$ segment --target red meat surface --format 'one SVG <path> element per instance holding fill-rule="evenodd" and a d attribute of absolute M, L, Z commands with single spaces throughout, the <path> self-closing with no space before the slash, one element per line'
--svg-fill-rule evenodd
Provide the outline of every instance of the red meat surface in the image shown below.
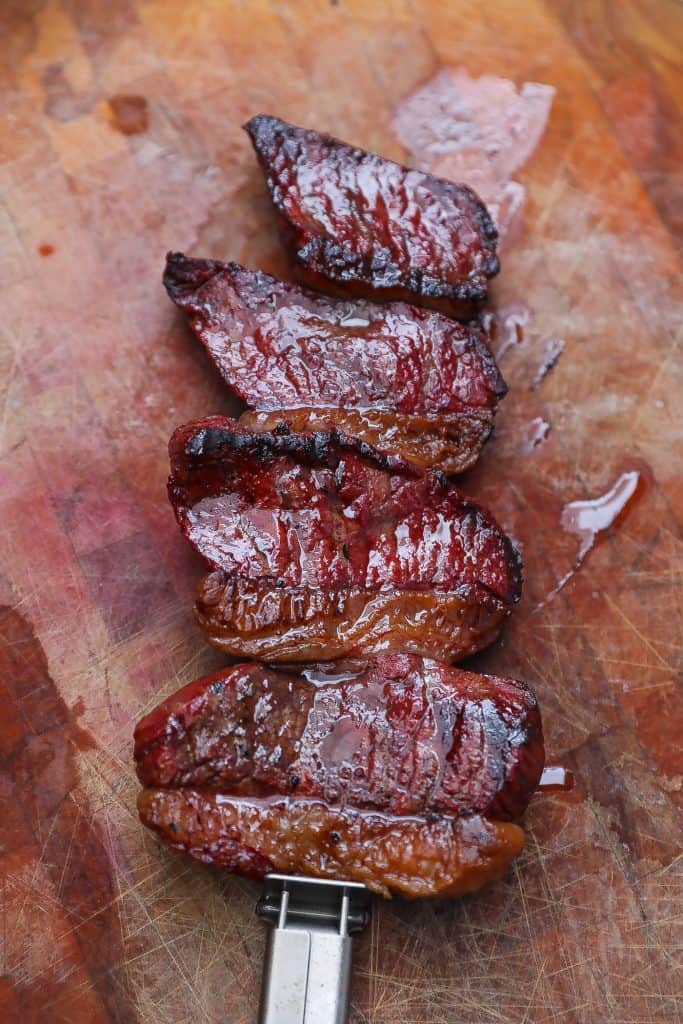
<path fill-rule="evenodd" d="M 258 115 L 245 124 L 265 176 L 269 191 L 294 255 L 296 272 L 307 283 L 328 290 L 380 299 L 405 299 L 428 305 L 455 316 L 469 316 L 487 293 L 488 279 L 498 273 L 497 231 L 484 205 L 472 189 L 403 166 L 316 131 L 303 129 L 267 115 Z"/>
<path fill-rule="evenodd" d="M 219 372 L 236 396 L 259 415 L 245 416 L 244 424 L 270 430 L 284 420 L 295 430 L 339 427 L 380 449 L 397 452 L 423 466 L 431 466 L 452 475 L 473 466 L 490 433 L 498 403 L 507 390 L 482 333 L 437 313 L 404 303 L 381 305 L 361 300 L 351 302 L 328 298 L 236 264 L 188 258 L 175 252 L 168 257 L 163 281 L 172 300 L 187 314 L 191 326 Z"/>

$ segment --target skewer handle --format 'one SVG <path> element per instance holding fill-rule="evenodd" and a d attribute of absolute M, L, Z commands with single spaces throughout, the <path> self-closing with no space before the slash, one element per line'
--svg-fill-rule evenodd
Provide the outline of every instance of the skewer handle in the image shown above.
<path fill-rule="evenodd" d="M 363 885 L 332 880 L 321 880 L 271 874 L 266 878 L 264 891 L 255 911 L 272 925 L 266 950 L 259 1022 L 263 1024 L 347 1024 L 349 996 L 352 959 L 352 934 L 362 929 L 369 919 L 370 892 Z"/>

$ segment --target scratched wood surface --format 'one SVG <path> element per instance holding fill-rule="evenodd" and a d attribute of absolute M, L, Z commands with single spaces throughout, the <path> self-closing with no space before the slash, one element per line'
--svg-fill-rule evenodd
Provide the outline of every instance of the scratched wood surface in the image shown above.
<path fill-rule="evenodd" d="M 3 391 L 0 442 L 0 730 L 1 844 L 0 1019 L 15 1022 L 254 1022 L 265 934 L 253 915 L 256 887 L 203 869 L 160 848 L 137 824 L 130 738 L 134 721 L 163 695 L 221 663 L 193 626 L 189 604 L 201 567 L 177 532 L 165 498 L 166 440 L 176 423 L 229 408 L 225 394 L 159 286 L 163 256 L 169 247 L 287 272 L 260 177 L 240 124 L 261 109 L 331 132 L 392 157 L 407 157 L 391 125 L 396 105 L 443 67 L 551 85 L 556 91 L 547 130 L 516 178 L 528 191 L 523 218 L 507 240 L 493 298 L 505 334 L 515 310 L 521 327 L 501 359 L 511 389 L 485 457 L 463 485 L 493 509 L 524 550 L 525 599 L 499 642 L 476 663 L 529 680 L 543 705 L 550 759 L 573 768 L 579 781 L 571 794 L 537 798 L 528 813 L 528 847 L 505 881 L 459 903 L 377 905 L 370 929 L 358 940 L 352 1016 L 354 1024 L 674 1022 L 681 1020 L 681 709 L 674 692 L 681 648 L 681 363 L 675 348 L 683 308 L 677 236 L 681 232 L 681 8 L 669 0 L 505 0 L 497 3 L 342 0 L 267 3 L 220 0 L 3 0 L 0 7 L 0 370 Z M 625 471 L 641 475 L 636 495 L 557 596 L 542 603 L 576 559 L 580 539 L 560 527 L 566 503 L 603 495 Z M 550 338 L 565 342 L 560 360 L 546 376 L 539 374 Z"/>

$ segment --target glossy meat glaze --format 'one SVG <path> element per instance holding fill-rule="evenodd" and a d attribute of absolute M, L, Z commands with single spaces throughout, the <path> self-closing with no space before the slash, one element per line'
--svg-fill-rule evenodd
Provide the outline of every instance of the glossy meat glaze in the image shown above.
<path fill-rule="evenodd" d="M 135 729 L 135 752 L 138 774 L 145 788 L 138 803 L 143 821 L 172 845 L 209 864 L 257 877 L 271 870 L 299 871 L 321 877 L 341 877 L 364 882 L 383 895 L 456 895 L 499 876 L 523 844 L 522 830 L 504 820 L 522 814 L 541 774 L 544 756 L 540 717 L 534 697 L 522 683 L 460 671 L 429 659 L 397 654 L 369 662 L 314 666 L 291 673 L 252 663 L 238 665 L 190 684 L 156 708 Z"/>
<path fill-rule="evenodd" d="M 471 317 L 498 268 L 495 227 L 472 190 L 400 166 L 326 136 L 261 115 L 246 124 L 304 281 L 348 297 L 337 301 L 239 266 L 169 254 L 163 282 L 234 394 L 249 407 L 239 422 L 216 416 L 178 427 L 170 441 L 169 495 L 182 532 L 212 568 L 198 588 L 196 615 L 210 641 L 231 655 L 300 664 L 290 669 L 248 661 L 191 683 L 146 716 L 135 729 L 135 759 L 143 789 L 137 802 L 142 821 L 170 845 L 205 863 L 257 878 L 274 871 L 359 881 L 383 896 L 455 896 L 500 877 L 524 843 L 523 831 L 512 821 L 523 813 L 544 769 L 541 717 L 533 694 L 520 682 L 459 671 L 429 656 L 459 659 L 490 643 L 521 591 L 521 563 L 517 552 L 490 515 L 445 478 L 472 466 L 489 435 L 504 383 L 480 330 L 403 302 L 380 306 L 362 298 L 409 299 L 455 316 Z"/>
<path fill-rule="evenodd" d="M 245 125 L 262 167 L 272 199 L 293 248 L 297 272 L 309 285 L 383 299 L 409 299 L 457 316 L 470 316 L 476 303 L 486 298 L 488 279 L 498 272 L 499 262 L 496 253 L 497 231 L 483 203 L 470 188 L 410 169 L 316 131 L 303 129 L 266 115 L 258 115 Z"/>
<path fill-rule="evenodd" d="M 534 696 L 522 683 L 458 670 L 440 662 L 407 655 L 389 655 L 372 662 L 343 662 L 287 671 L 252 662 L 235 666 L 189 684 L 156 708 L 135 729 L 135 752 L 138 774 L 144 785 L 176 788 L 186 786 L 247 795 L 289 794 L 402 815 L 435 813 L 451 815 L 478 812 L 498 819 L 520 817 L 537 785 L 543 765 L 543 744 L 539 711 Z"/>
<path fill-rule="evenodd" d="M 341 428 L 381 449 L 395 451 L 422 466 L 431 466 L 453 475 L 472 466 L 490 433 L 499 398 L 505 394 L 506 387 L 482 333 L 439 314 L 404 303 L 384 305 L 358 300 L 351 302 L 331 299 L 236 264 L 188 258 L 178 252 L 168 256 L 163 282 L 171 298 L 188 316 L 190 324 L 225 381 L 247 406 L 261 415 L 248 415 L 243 422 L 251 428 L 272 429 L 284 420 L 295 430 Z"/>
<path fill-rule="evenodd" d="M 340 431 L 297 433 L 286 430 L 252 434 L 225 417 L 213 417 L 180 427 L 171 438 L 169 493 L 179 524 L 190 542 L 215 570 L 199 588 L 197 614 L 210 641 L 232 654 L 271 660 L 324 660 L 340 656 L 402 650 L 456 660 L 491 642 L 505 616 L 521 594 L 521 564 L 517 552 L 490 515 L 437 473 L 420 470 L 397 456 L 387 456 Z"/>
<path fill-rule="evenodd" d="M 491 821 L 476 815 L 457 819 L 402 817 L 330 806 L 320 801 L 291 798 L 262 799 L 233 797 L 200 790 L 142 789 L 137 802 L 141 820 L 172 847 L 204 863 L 257 879 L 272 871 L 362 882 L 381 896 L 397 895 L 407 898 L 462 895 L 499 878 L 524 846 L 524 831 L 515 823 Z"/>

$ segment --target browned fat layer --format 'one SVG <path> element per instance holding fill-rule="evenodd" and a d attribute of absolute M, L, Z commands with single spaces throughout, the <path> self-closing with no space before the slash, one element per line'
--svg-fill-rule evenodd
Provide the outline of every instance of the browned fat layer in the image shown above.
<path fill-rule="evenodd" d="M 292 662 L 331 660 L 342 656 L 382 654 L 392 650 L 455 661 L 476 653 L 494 640 L 509 612 L 490 595 L 480 601 L 450 593 L 390 590 L 382 591 L 340 590 L 334 592 L 304 588 L 278 588 L 269 583 L 253 583 L 216 571 L 207 575 L 198 587 L 195 611 L 198 621 L 210 643 L 233 656 Z"/>
<path fill-rule="evenodd" d="M 405 415 L 377 410 L 363 410 L 304 407 L 266 412 L 246 412 L 240 417 L 239 424 L 248 430 L 270 431 L 280 429 L 282 424 L 295 431 L 327 431 L 336 428 L 360 438 L 380 451 L 395 453 L 423 468 L 435 468 L 449 476 L 459 474 L 472 467 L 477 460 L 480 450 L 493 429 L 493 414 L 485 409 L 475 414 L 466 413 L 435 417 Z"/>
<path fill-rule="evenodd" d="M 478 816 L 430 821 L 331 807 L 321 802 L 292 798 L 242 799 L 199 791 L 144 789 L 137 799 L 141 821 L 160 835 L 169 845 L 207 864 L 257 878 L 274 871 L 361 882 L 382 896 L 399 895 L 404 897 L 453 896 L 472 891 L 501 876 L 525 843 L 522 830 L 512 823 L 491 821 Z"/>

